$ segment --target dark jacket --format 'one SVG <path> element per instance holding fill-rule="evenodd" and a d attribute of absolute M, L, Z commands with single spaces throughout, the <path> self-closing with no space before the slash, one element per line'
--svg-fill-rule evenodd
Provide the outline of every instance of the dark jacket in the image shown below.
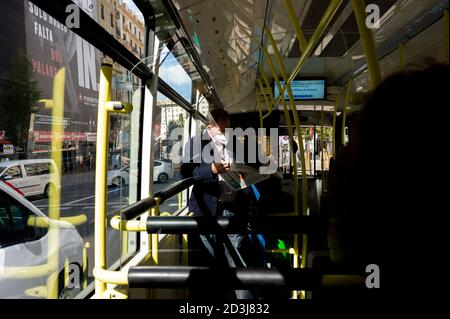
<path fill-rule="evenodd" d="M 218 210 L 218 204 L 221 190 L 220 189 L 218 175 L 212 173 L 211 167 L 211 163 L 206 163 L 200 154 L 203 150 L 212 140 L 206 131 L 202 136 L 198 135 L 190 139 L 185 149 L 194 150 L 188 160 L 184 159 L 181 168 L 181 174 L 183 179 L 193 177 L 195 181 L 189 201 L 189 211 L 193 213 L 197 216 L 210 216 L 221 215 L 221 208 L 226 208 L 236 213 L 247 213 L 249 208 L 251 189 L 249 188 L 238 191 L 236 200 L 234 204 L 220 205 Z M 195 151 L 194 142 L 198 142 L 201 137 L 201 148 Z M 200 158 L 200 163 L 196 162 L 191 158 Z"/>

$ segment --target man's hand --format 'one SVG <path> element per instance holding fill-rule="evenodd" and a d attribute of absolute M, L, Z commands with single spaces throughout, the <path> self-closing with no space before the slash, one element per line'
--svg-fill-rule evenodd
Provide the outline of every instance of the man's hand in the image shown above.
<path fill-rule="evenodd" d="M 211 169 L 214 175 L 215 174 L 221 174 L 226 172 L 230 170 L 230 164 L 223 161 L 220 163 L 212 163 L 211 165 Z"/>

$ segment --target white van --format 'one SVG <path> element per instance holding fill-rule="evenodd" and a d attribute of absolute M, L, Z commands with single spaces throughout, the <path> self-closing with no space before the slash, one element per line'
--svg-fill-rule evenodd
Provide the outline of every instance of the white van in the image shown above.
<path fill-rule="evenodd" d="M 53 160 L 49 159 L 31 159 L 29 160 L 19 160 L 3 162 L 0 162 L 0 180 L 7 182 L 22 192 L 25 196 L 44 195 L 48 197 L 51 187 L 55 187 L 59 190 L 60 188 L 59 173 Z M 56 174 L 50 174 L 50 166 L 52 165 Z"/>
<path fill-rule="evenodd" d="M 57 271 L 59 276 L 58 285 L 58 293 L 60 298 L 67 298 L 72 297 L 81 291 L 83 279 L 83 240 L 74 226 L 64 221 L 52 221 L 32 204 L 11 187 L 0 181 L 0 299 L 7 298 L 29 298 L 34 296 L 26 293 L 27 290 L 47 285 L 47 277 L 23 279 L 12 278 L 5 275 L 5 268 L 25 267 L 44 265 L 48 263 L 48 258 L 53 252 L 49 251 L 49 229 L 44 227 L 35 227 L 30 225 L 31 218 L 41 218 L 58 227 L 59 233 L 59 244 L 51 249 L 57 251 L 59 258 Z M 64 264 L 67 259 L 69 263 L 69 269 L 73 278 L 74 285 L 64 287 Z"/>

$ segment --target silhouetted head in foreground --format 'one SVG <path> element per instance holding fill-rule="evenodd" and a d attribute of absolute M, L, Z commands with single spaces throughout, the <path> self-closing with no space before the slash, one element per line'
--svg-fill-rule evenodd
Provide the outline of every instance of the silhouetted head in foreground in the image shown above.
<path fill-rule="evenodd" d="M 445 253 L 444 242 L 448 242 L 445 220 L 450 208 L 440 207 L 442 203 L 450 204 L 450 194 L 444 194 L 448 188 L 448 159 L 447 154 L 450 122 L 449 111 L 449 67 L 440 65 L 425 70 L 401 72 L 387 78 L 370 96 L 351 132 L 350 141 L 338 156 L 330 178 L 329 195 L 329 204 L 332 223 L 329 240 L 333 256 L 347 255 L 348 259 L 364 268 L 369 264 L 378 264 L 381 276 L 381 289 L 391 289 L 389 293 L 394 292 L 412 294 L 416 291 L 418 297 L 431 292 L 418 289 L 435 285 Z M 446 183 L 440 186 L 439 181 Z"/>

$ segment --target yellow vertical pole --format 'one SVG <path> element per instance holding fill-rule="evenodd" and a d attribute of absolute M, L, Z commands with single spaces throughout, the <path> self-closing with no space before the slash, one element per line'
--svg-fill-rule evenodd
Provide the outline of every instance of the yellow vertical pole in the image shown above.
<path fill-rule="evenodd" d="M 367 28 L 366 23 L 366 16 L 365 5 L 364 0 L 351 0 L 353 9 L 357 23 L 361 39 L 361 41 L 364 51 L 368 68 L 370 79 L 370 85 L 371 89 L 376 88 L 381 81 L 381 73 L 377 57 L 375 41 L 371 30 Z"/>
<path fill-rule="evenodd" d="M 284 94 L 281 95 L 281 100 L 283 107 L 284 114 L 286 119 L 288 130 L 290 147 L 294 169 L 294 211 L 297 215 L 299 213 L 298 204 L 298 182 L 297 161 L 296 154 L 294 154 L 293 149 L 293 137 L 294 135 L 290 118 L 288 107 L 286 102 L 284 98 Z M 282 87 L 274 65 L 269 54 L 267 50 L 264 46 L 260 46 L 263 50 L 264 54 L 267 58 L 268 63 L 276 84 L 279 92 L 284 92 Z"/>
<path fill-rule="evenodd" d="M 182 207 L 182 192 L 178 193 L 177 197 L 178 203 L 178 209 L 179 211 Z"/>
<path fill-rule="evenodd" d="M 272 109 L 271 101 L 268 100 L 266 94 L 266 90 L 264 88 L 260 79 L 257 80 L 261 93 L 262 92 L 264 100 L 269 111 L 273 110 Z"/>
<path fill-rule="evenodd" d="M 405 45 L 402 43 L 400 43 L 399 46 L 399 62 L 401 70 L 404 70 L 405 68 Z"/>
<path fill-rule="evenodd" d="M 123 257 L 127 255 L 128 253 L 128 243 L 129 233 L 127 232 L 120 232 L 121 240 L 121 256 Z"/>
<path fill-rule="evenodd" d="M 159 263 L 159 254 L 158 250 L 159 242 L 158 234 L 157 233 L 151 235 L 152 239 L 151 244 L 152 250 L 151 248 L 151 253 L 152 265 L 158 265 Z M 157 205 L 151 209 L 151 215 L 152 217 L 157 216 L 159 216 L 159 205 Z"/>
<path fill-rule="evenodd" d="M 331 0 L 329 5 L 324 13 L 315 30 L 313 34 L 309 40 L 306 47 L 304 51 L 300 57 L 298 63 L 294 67 L 288 79 L 287 83 L 291 83 L 295 78 L 307 60 L 316 48 L 317 42 L 321 39 L 324 32 L 338 10 L 343 1 L 344 0 Z M 291 23 L 295 23 L 292 20 Z"/>
<path fill-rule="evenodd" d="M 303 142 L 303 137 L 301 132 L 301 128 L 299 116 L 297 110 L 296 105 L 292 91 L 290 85 L 287 81 L 287 73 L 276 43 L 270 31 L 271 30 L 266 29 L 266 33 L 275 55 L 280 72 L 285 83 L 294 120 L 295 127 L 296 127 L 298 143 L 300 155 L 302 176 L 302 214 L 305 215 L 307 214 L 307 182 L 306 169 L 305 152 Z M 297 162 L 295 162 L 294 171 L 297 171 Z M 294 196 L 298 196 L 297 192 Z"/>
<path fill-rule="evenodd" d="M 54 272 L 47 278 L 47 286 L 48 290 L 47 295 L 47 299 L 54 299 L 58 298 L 58 279 L 59 257 L 59 228 L 50 226 L 48 236 L 48 266 Z M 52 123 L 51 157 L 56 166 L 56 172 L 52 164 L 50 167 L 51 174 L 61 181 L 62 163 L 62 146 L 64 129 L 63 122 L 54 120 Z M 52 108 L 52 115 L 53 119 L 64 118 L 64 112 L 65 78 L 65 68 L 61 68 L 57 73 L 53 82 L 53 100 L 45 105 Z M 55 220 L 60 220 L 60 189 L 56 187 L 51 187 L 49 197 L 49 218 Z"/>
<path fill-rule="evenodd" d="M 68 258 L 65 258 L 64 267 L 64 287 L 67 287 L 69 282 L 70 268 L 69 262 Z"/>
<path fill-rule="evenodd" d="M 156 234 L 152 234 L 150 235 L 151 243 L 150 242 L 151 248 L 150 254 L 151 258 L 151 264 L 156 267 L 159 263 L 159 236 L 156 232 Z M 150 216 L 154 217 L 155 216 L 160 216 L 159 205 L 158 203 L 155 207 L 151 208 L 150 212 Z M 158 298 L 159 295 L 158 290 L 152 289 L 150 293 L 151 294 L 151 298 Z"/>
<path fill-rule="evenodd" d="M 267 88 L 271 87 L 271 86 L 268 80 L 264 70 L 262 66 L 260 65 L 259 64 L 260 73 Z M 271 90 L 272 89 L 268 90 L 269 95 L 272 102 L 271 104 L 273 105 L 275 101 L 274 102 L 274 97 Z"/>
<path fill-rule="evenodd" d="M 298 198 L 298 182 L 297 157 L 293 150 L 293 138 L 292 123 L 291 123 L 287 104 L 284 98 L 284 94 L 282 94 L 281 99 L 288 127 L 290 146 L 292 156 L 294 171 L 294 212 L 299 215 Z M 282 92 L 282 87 L 274 66 L 266 48 L 264 46 L 263 49 L 269 63 L 269 66 L 273 74 L 276 84 L 278 88 L 279 92 Z M 296 122 L 296 126 L 297 132 L 300 136 L 298 138 L 302 161 L 302 171 L 306 176 L 303 148 L 303 140 L 301 137 L 301 131 L 299 126 L 299 122 Z M 298 261 L 299 257 L 298 248 L 298 236 L 297 233 L 294 237 L 294 268 L 297 268 L 299 266 Z M 292 92 L 288 86 L 288 93 L 291 93 L 289 97 L 292 104 L 293 99 Z M 299 297 L 297 291 L 293 291 L 292 296 L 295 299 Z M 298 115 L 295 106 L 295 110 L 293 110 L 294 120 Z M 281 63 L 280 69 L 284 67 Z M 301 182 L 306 181 L 304 177 Z M 305 206 L 303 205 L 303 211 Z M 304 189 L 302 187 L 302 192 Z"/>
<path fill-rule="evenodd" d="M 260 124 L 260 128 L 263 128 L 263 116 L 262 111 L 260 98 L 258 93 L 258 89 L 256 87 L 255 91 L 256 97 L 256 104 L 259 112 Z"/>
<path fill-rule="evenodd" d="M 450 11 L 446 10 L 444 12 L 444 34 L 443 32 L 444 38 L 444 51 L 445 61 L 448 65 L 449 63 L 449 12 Z"/>
<path fill-rule="evenodd" d="M 302 53 L 306 51 L 307 43 L 307 42 L 301 29 L 301 27 L 295 11 L 291 1 L 289 0 L 284 0 L 284 5 L 288 14 L 290 20 L 294 28 L 297 38 L 299 42 L 299 46 Z"/>
<path fill-rule="evenodd" d="M 349 105 L 349 101 L 351 89 L 353 81 L 351 79 L 347 84 L 345 97 L 344 104 L 343 114 L 342 125 L 342 130 L 341 143 L 343 147 L 345 144 L 345 133 L 346 121 L 347 113 Z"/>
<path fill-rule="evenodd" d="M 308 215 L 307 182 L 305 152 L 303 142 L 303 134 L 302 136 L 300 121 L 295 101 L 290 85 L 287 81 L 287 74 L 282 59 L 275 41 L 269 29 L 266 29 L 266 33 L 273 50 L 282 76 L 285 82 L 286 87 L 297 133 L 297 136 L 301 162 L 302 182 L 302 215 Z M 300 268 L 306 268 L 306 263 L 308 236 L 304 234 L 302 237 L 302 251 Z M 298 267 L 298 259 L 299 255 L 298 251 L 298 235 L 294 235 L 294 249 L 295 253 L 294 258 L 294 268 Z M 298 293 L 294 290 L 293 295 L 294 299 L 298 298 Z M 294 168 L 294 172 L 297 173 L 297 163 L 295 160 Z M 295 197 L 298 197 L 298 190 L 296 190 Z"/>
<path fill-rule="evenodd" d="M 88 242 L 86 242 L 83 248 L 83 289 L 85 289 L 87 288 L 88 270 L 88 264 L 87 249 L 91 248 L 90 247 L 90 243 Z"/>
<path fill-rule="evenodd" d="M 182 241 L 183 259 L 183 265 L 187 266 L 188 264 L 189 251 L 188 244 L 188 236 L 187 234 L 183 234 L 182 237 Z"/>
<path fill-rule="evenodd" d="M 97 142 L 96 161 L 95 184 L 95 234 L 94 238 L 95 264 L 95 268 L 106 269 L 106 247 L 107 225 L 106 205 L 107 197 L 107 180 L 108 158 L 108 139 L 109 117 L 106 105 L 110 98 L 111 94 L 112 65 L 102 64 L 100 76 L 99 97 L 97 128 Z M 98 298 L 101 298 L 106 289 L 106 283 L 96 278 L 95 281 L 95 293 Z"/>
<path fill-rule="evenodd" d="M 272 111 L 274 106 L 275 106 L 275 102 L 273 94 L 271 89 L 270 88 L 267 92 L 269 93 L 270 100 L 271 102 L 269 106 L 269 112 L 264 116 L 262 117 L 264 118 L 269 115 Z M 271 86 L 268 80 L 264 70 L 262 66 L 260 64 L 259 67 L 260 73 L 266 86 L 266 87 L 271 88 Z"/>

